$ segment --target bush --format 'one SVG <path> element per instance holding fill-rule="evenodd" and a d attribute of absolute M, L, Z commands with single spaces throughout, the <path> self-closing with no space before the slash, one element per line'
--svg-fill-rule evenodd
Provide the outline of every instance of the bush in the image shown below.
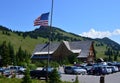
<path fill-rule="evenodd" d="M 38 67 L 34 64 L 30 64 L 27 66 L 31 69 L 29 70 L 33 70 L 37 68 Z"/>
<path fill-rule="evenodd" d="M 5 78 L 5 76 L 1 74 L 0 73 L 0 78 Z"/>
<path fill-rule="evenodd" d="M 25 75 L 23 79 L 22 83 L 32 83 L 32 81 L 30 77 L 30 72 L 28 67 L 25 72 Z"/>
<path fill-rule="evenodd" d="M 51 66 L 55 68 L 59 67 L 59 64 L 57 62 L 53 61 L 50 62 L 50 66 Z"/>
<path fill-rule="evenodd" d="M 49 78 L 49 83 L 61 83 L 60 76 L 60 75 L 57 70 L 58 69 L 55 69 L 50 73 Z"/>

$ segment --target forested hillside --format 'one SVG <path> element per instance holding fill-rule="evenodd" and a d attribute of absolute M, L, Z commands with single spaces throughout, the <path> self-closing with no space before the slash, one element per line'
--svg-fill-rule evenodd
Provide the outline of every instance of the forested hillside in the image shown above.
<path fill-rule="evenodd" d="M 10 43 L 14 48 L 15 53 L 17 52 L 20 47 L 24 50 L 26 50 L 31 55 L 34 50 L 35 46 L 40 43 L 44 43 L 48 42 L 48 38 L 50 38 L 52 42 L 59 42 L 63 40 L 68 41 L 77 41 L 86 40 L 90 40 L 94 41 L 94 45 L 96 52 L 96 56 L 97 58 L 102 57 L 106 59 L 106 60 L 110 59 L 111 60 L 120 60 L 120 45 L 112 40 L 111 40 L 108 38 L 98 39 L 94 39 L 83 37 L 80 36 L 73 33 L 67 32 L 63 30 L 59 29 L 61 28 L 51 27 L 53 28 L 47 27 L 41 27 L 36 29 L 32 31 L 23 32 L 19 31 L 15 31 L 11 30 L 8 28 L 1 26 L 0 27 L 0 44 L 1 44 L 5 41 L 7 42 L 5 43 Z M 51 33 L 51 37 L 50 35 Z"/>

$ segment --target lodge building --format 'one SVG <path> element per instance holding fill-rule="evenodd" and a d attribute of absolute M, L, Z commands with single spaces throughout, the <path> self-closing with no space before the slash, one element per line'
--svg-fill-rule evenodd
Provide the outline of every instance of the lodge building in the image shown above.
<path fill-rule="evenodd" d="M 50 59 L 57 60 L 61 60 L 61 61 L 65 58 L 63 57 L 69 56 L 73 54 L 76 55 L 76 58 L 81 61 L 84 62 L 84 61 L 87 62 L 94 62 L 95 58 L 96 58 L 95 53 L 93 42 L 94 43 L 93 41 L 75 41 L 71 42 L 65 41 L 61 41 L 63 42 L 53 43 L 48 44 L 50 45 L 46 44 L 40 44 L 36 45 L 36 46 L 33 53 L 31 57 L 31 59 L 37 59 L 41 60 L 48 59 L 48 56 Z M 48 50 L 49 48 L 49 52 Z M 49 53 L 49 56 L 48 55 Z"/>

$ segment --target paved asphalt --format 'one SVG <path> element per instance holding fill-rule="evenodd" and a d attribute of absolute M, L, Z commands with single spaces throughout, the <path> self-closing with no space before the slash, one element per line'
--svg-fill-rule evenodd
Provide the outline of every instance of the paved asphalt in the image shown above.
<path fill-rule="evenodd" d="M 100 83 L 100 76 L 86 75 L 78 75 L 79 82 L 82 83 Z M 106 83 L 120 83 L 120 72 L 116 72 L 118 73 L 115 73 L 107 75 L 104 76 L 105 82 Z M 76 76 L 77 75 L 64 74 L 64 72 L 63 67 L 60 67 L 59 70 L 62 74 L 61 75 L 61 80 L 64 81 L 68 81 L 73 82 L 75 80 Z M 19 78 L 23 78 L 24 75 L 18 75 L 15 77 Z"/>
<path fill-rule="evenodd" d="M 78 75 L 79 82 L 82 83 L 100 83 L 100 76 L 86 75 Z M 116 72 L 118 73 L 108 74 L 110 75 L 105 75 L 104 77 L 105 81 L 104 79 L 105 83 L 120 83 L 120 72 Z M 76 76 L 77 75 L 74 75 L 64 74 L 63 68 L 61 66 L 60 70 L 62 74 L 61 76 L 61 80 L 65 81 L 69 81 L 73 82 L 75 80 Z"/>
<path fill-rule="evenodd" d="M 120 83 L 120 72 L 118 72 L 113 74 L 107 75 L 105 77 L 105 83 Z"/>

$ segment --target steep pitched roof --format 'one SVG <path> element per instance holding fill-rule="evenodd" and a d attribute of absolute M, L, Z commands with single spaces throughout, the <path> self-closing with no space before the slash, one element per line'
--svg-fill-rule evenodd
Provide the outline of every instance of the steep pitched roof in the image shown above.
<path fill-rule="evenodd" d="M 79 51 L 79 56 L 77 57 L 87 57 L 87 56 L 89 53 L 90 46 L 92 42 L 93 41 L 74 41 L 76 42 L 72 42 L 68 43 L 70 44 L 70 49 L 73 50 L 79 50 L 78 53 Z"/>
<path fill-rule="evenodd" d="M 70 50 L 70 46 L 68 41 L 63 41 L 63 42 L 66 46 L 68 49 L 69 50 Z"/>
<path fill-rule="evenodd" d="M 33 53 L 36 54 L 47 54 L 48 52 L 48 44 L 46 47 L 46 44 L 38 44 L 38 46 L 37 44 Z M 49 47 L 49 51 L 51 55 L 56 49 L 57 49 L 60 44 L 61 43 L 51 43 Z"/>
<path fill-rule="evenodd" d="M 73 42 L 69 42 L 71 51 L 72 50 L 75 49 L 88 49 L 90 46 L 92 42 L 93 41 L 75 41 Z"/>
<path fill-rule="evenodd" d="M 89 50 L 92 43 L 92 41 L 76 41 L 72 42 L 64 41 L 62 42 L 66 45 L 67 49 L 74 53 L 78 53 L 79 54 L 78 58 L 83 57 L 87 57 L 89 53 Z M 47 54 L 48 52 L 48 46 L 46 46 L 43 50 L 43 47 L 47 44 L 41 44 L 37 45 L 34 51 L 34 54 L 37 54 L 35 55 L 40 54 Z M 59 47 L 60 43 L 51 43 L 50 45 L 49 52 L 50 54 L 54 53 L 57 49 Z"/>

